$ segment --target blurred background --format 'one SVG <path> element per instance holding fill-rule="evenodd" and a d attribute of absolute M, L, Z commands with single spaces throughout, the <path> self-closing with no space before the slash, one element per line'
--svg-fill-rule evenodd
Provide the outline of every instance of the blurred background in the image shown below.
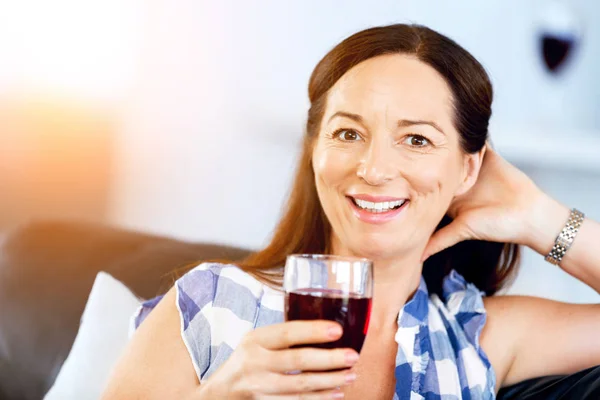
<path fill-rule="evenodd" d="M 0 229 L 24 221 L 41 218 L 95 221 L 193 241 L 207 241 L 257 248 L 266 243 L 279 215 L 292 177 L 308 105 L 307 82 L 313 67 L 331 47 L 348 35 L 366 27 L 397 22 L 413 22 L 429 26 L 453 38 L 476 56 L 489 71 L 496 91 L 491 134 L 498 152 L 529 174 L 545 190 L 566 204 L 584 210 L 591 218 L 600 220 L 600 76 L 600 2 L 589 0 L 553 1 L 545 0 L 386 1 L 314 1 L 88 0 L 0 0 Z M 541 255 L 525 252 L 522 272 L 510 291 L 576 302 L 598 302 L 598 294 L 543 261 Z"/>

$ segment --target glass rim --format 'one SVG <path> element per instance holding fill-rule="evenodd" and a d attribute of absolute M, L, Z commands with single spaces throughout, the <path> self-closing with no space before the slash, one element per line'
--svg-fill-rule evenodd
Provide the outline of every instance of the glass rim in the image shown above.
<path fill-rule="evenodd" d="M 337 261 L 354 262 L 367 263 L 372 265 L 373 261 L 367 258 L 358 257 L 350 256 L 343 256 L 324 254 L 297 253 L 299 254 L 291 254 L 286 257 L 288 258 L 309 259 L 318 260 L 322 260 L 326 261 L 328 260 Z"/>

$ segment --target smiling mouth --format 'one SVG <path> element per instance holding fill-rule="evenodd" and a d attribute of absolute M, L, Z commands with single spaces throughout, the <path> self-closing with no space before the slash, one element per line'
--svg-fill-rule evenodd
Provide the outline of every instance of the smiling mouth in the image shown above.
<path fill-rule="evenodd" d="M 364 200 L 359 199 L 349 196 L 349 199 L 359 208 L 368 212 L 375 213 L 383 213 L 391 211 L 396 210 L 402 207 L 407 201 L 406 199 L 402 200 L 391 201 L 379 202 L 372 202 Z"/>

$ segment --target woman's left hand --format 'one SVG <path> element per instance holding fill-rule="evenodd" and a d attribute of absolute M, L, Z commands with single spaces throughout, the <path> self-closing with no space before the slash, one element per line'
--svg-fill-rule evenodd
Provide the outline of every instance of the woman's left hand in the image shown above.
<path fill-rule="evenodd" d="M 447 226 L 434 233 L 424 251 L 423 260 L 436 253 L 464 240 L 480 240 L 515 243 L 531 246 L 540 221 L 548 208 L 546 204 L 553 204 L 553 210 L 557 209 L 554 201 L 541 191 L 529 177 L 501 157 L 488 145 L 477 182 L 468 192 L 454 199 L 448 212 L 453 221 Z M 564 219 L 564 215 L 558 215 L 558 219 Z"/>

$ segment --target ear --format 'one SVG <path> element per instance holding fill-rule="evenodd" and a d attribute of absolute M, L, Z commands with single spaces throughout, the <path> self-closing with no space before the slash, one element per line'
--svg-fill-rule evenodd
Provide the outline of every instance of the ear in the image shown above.
<path fill-rule="evenodd" d="M 471 189 L 476 182 L 486 153 L 487 146 L 484 146 L 481 150 L 475 153 L 471 154 L 466 154 L 464 159 L 463 172 L 463 178 L 461 183 L 457 189 L 455 196 L 459 196 L 465 193 Z"/>

